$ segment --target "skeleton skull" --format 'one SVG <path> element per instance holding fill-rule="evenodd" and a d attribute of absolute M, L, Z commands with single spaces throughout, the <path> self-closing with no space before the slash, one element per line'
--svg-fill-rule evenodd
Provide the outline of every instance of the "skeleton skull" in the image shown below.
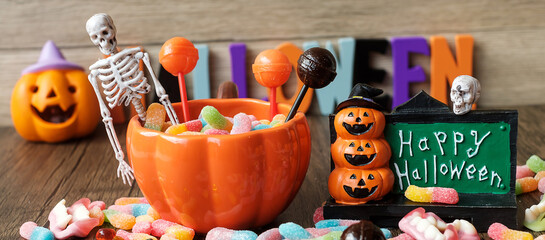
<path fill-rule="evenodd" d="M 89 19 L 86 24 L 86 29 L 94 45 L 98 46 L 101 52 L 106 55 L 110 55 L 117 52 L 116 48 L 117 44 L 116 37 L 116 29 L 112 19 L 110 16 L 104 13 L 96 14 Z"/>
<path fill-rule="evenodd" d="M 471 110 L 472 106 L 479 98 L 481 89 L 479 81 L 475 78 L 467 75 L 462 75 L 455 78 L 452 84 L 450 95 L 451 100 L 453 104 L 453 112 L 457 115 L 462 115 L 467 113 Z"/>

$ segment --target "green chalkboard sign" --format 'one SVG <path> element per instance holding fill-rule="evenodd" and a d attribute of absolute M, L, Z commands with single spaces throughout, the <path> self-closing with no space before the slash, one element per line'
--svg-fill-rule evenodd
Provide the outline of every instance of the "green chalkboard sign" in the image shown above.
<path fill-rule="evenodd" d="M 396 109 L 391 114 L 386 116 L 387 123 L 384 132 L 386 139 L 389 143 L 392 150 L 392 157 L 390 161 L 390 166 L 395 176 L 394 193 L 403 193 L 410 184 L 423 187 L 447 187 L 456 189 L 460 193 L 474 193 L 505 194 L 514 192 L 516 160 L 516 148 L 517 116 L 516 111 L 473 111 L 465 115 L 456 115 L 449 110 L 447 106 L 430 97 L 426 94 L 422 93 Z"/>
<path fill-rule="evenodd" d="M 390 166 L 395 176 L 394 193 L 403 193 L 409 185 L 415 185 L 423 187 L 433 187 L 437 186 L 453 188 L 460 193 L 508 193 L 510 189 L 511 173 L 510 126 L 507 122 L 487 123 L 455 123 L 434 123 L 430 124 L 404 123 L 392 123 L 385 129 L 385 136 L 392 150 L 392 157 L 390 161 Z"/>

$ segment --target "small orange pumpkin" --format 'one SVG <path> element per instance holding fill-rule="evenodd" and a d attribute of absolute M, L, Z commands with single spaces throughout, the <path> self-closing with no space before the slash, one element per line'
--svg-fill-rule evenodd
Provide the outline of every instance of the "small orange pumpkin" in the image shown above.
<path fill-rule="evenodd" d="M 88 81 L 87 75 L 81 70 L 74 69 L 70 70 L 51 69 L 40 72 L 24 74 L 15 85 L 11 98 L 11 114 L 15 129 L 24 138 L 31 141 L 60 142 L 72 138 L 82 137 L 94 131 L 99 121 L 100 115 L 98 103 L 92 87 Z"/>
<path fill-rule="evenodd" d="M 357 140 L 337 138 L 334 144 L 331 145 L 331 152 L 334 163 L 337 168 L 342 167 L 358 169 L 371 169 L 386 166 L 388 163 L 391 156 L 391 150 L 389 145 L 384 138 L 366 139 Z"/>
<path fill-rule="evenodd" d="M 338 137 L 345 139 L 363 139 L 378 138 L 382 136 L 385 125 L 385 119 L 384 115 L 381 111 L 371 108 L 349 107 L 341 110 L 335 115 L 334 124 Z"/>
<path fill-rule="evenodd" d="M 393 189 L 394 176 L 391 170 L 387 167 L 368 170 L 353 169 L 345 168 L 335 168 L 331 173 L 329 177 L 328 186 L 330 195 L 334 198 L 337 203 L 353 205 L 365 203 L 372 200 L 379 200 Z"/>

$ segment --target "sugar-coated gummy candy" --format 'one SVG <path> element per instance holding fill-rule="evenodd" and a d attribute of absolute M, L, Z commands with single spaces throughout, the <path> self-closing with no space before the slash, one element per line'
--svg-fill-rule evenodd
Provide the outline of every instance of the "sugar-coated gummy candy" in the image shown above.
<path fill-rule="evenodd" d="M 147 211 L 147 215 L 152 217 L 155 221 L 156 220 L 161 218 L 158 212 L 152 207 L 150 207 Z"/>
<path fill-rule="evenodd" d="M 145 128 L 152 129 L 157 131 L 161 131 L 163 124 L 165 121 L 166 115 L 166 111 L 163 105 L 158 103 L 152 103 L 148 108 L 146 114 L 146 120 L 144 126 Z"/>
<path fill-rule="evenodd" d="M 262 233 L 258 236 L 256 240 L 282 240 L 283 238 L 281 234 L 280 233 L 278 228 L 272 228 Z"/>
<path fill-rule="evenodd" d="M 19 232 L 22 238 L 33 240 L 53 240 L 55 239 L 53 233 L 48 229 L 43 227 L 37 226 L 37 224 L 33 222 L 26 222 L 20 227 Z"/>
<path fill-rule="evenodd" d="M 252 130 L 253 128 L 254 130 L 257 125 L 261 125 L 263 123 L 259 122 L 261 121 L 256 120 L 252 121 Z"/>
<path fill-rule="evenodd" d="M 541 172 L 537 172 L 534 177 L 537 181 L 538 181 L 545 177 L 545 171 L 539 171 Z"/>
<path fill-rule="evenodd" d="M 511 240 L 515 239 L 520 240 L 533 240 L 533 236 L 530 233 L 526 232 L 513 230 L 508 228 L 504 225 L 498 222 L 494 223 L 489 227 L 487 232 L 489 237 L 495 240 Z"/>
<path fill-rule="evenodd" d="M 349 226 L 355 224 L 359 222 L 358 220 L 353 220 L 335 219 L 326 219 L 328 220 L 323 220 L 316 223 L 315 224 L 316 228 L 329 228 L 341 226 Z"/>
<path fill-rule="evenodd" d="M 543 161 L 540 157 L 536 155 L 531 155 L 533 156 L 530 156 L 526 163 L 526 164 L 532 171 L 536 173 L 541 171 L 545 171 L 545 161 Z"/>
<path fill-rule="evenodd" d="M 454 204 L 458 203 L 459 199 L 458 194 L 456 190 L 452 188 L 434 187 L 419 187 L 414 185 L 410 185 L 405 192 L 405 196 L 410 200 L 414 202 L 426 202 L 435 203 Z"/>
<path fill-rule="evenodd" d="M 531 192 L 537 190 L 538 186 L 538 183 L 536 179 L 532 177 L 523 177 L 525 178 L 516 179 L 515 192 L 518 195 L 524 193 Z"/>
<path fill-rule="evenodd" d="M 104 220 L 104 215 L 101 208 L 97 206 L 95 206 L 89 210 L 89 217 L 98 219 L 99 221 L 98 226 L 101 226 L 103 224 Z"/>
<path fill-rule="evenodd" d="M 173 236 L 178 240 L 192 240 L 195 234 L 194 230 L 190 228 L 185 227 L 181 225 L 174 225 L 167 228 L 165 233 L 163 236 L 168 234 L 169 235 Z"/>
<path fill-rule="evenodd" d="M 187 131 L 199 132 L 201 130 L 203 126 L 203 122 L 201 120 L 197 119 L 193 120 L 191 120 L 187 122 L 186 122 L 183 124 L 187 127 Z"/>
<path fill-rule="evenodd" d="M 125 230 L 129 230 L 133 227 L 136 222 L 135 217 L 131 215 L 111 209 L 105 209 L 107 210 L 103 210 L 103 212 L 105 216 L 105 221 L 109 222 L 111 225 L 117 228 Z"/>
<path fill-rule="evenodd" d="M 282 236 L 287 239 L 296 240 L 303 239 L 307 239 L 312 237 L 311 234 L 302 227 L 299 225 L 292 222 L 287 222 L 289 223 L 284 223 L 279 226 L 279 230 Z"/>
<path fill-rule="evenodd" d="M 258 236 L 257 234 L 251 231 L 247 230 L 237 230 L 239 231 L 234 231 L 234 232 L 231 239 L 234 240 L 256 240 Z"/>
<path fill-rule="evenodd" d="M 521 165 L 523 166 L 517 166 L 516 169 L 516 179 L 519 179 L 525 177 L 532 177 L 536 174 L 526 165 Z"/>
<path fill-rule="evenodd" d="M 174 235 L 167 233 L 163 235 L 160 238 L 160 240 L 178 240 L 175 235 Z"/>
<path fill-rule="evenodd" d="M 49 229 L 42 227 L 36 227 L 32 232 L 32 233 L 29 239 L 32 240 L 53 240 L 55 239 L 53 234 Z"/>
<path fill-rule="evenodd" d="M 252 123 L 250 118 L 244 113 L 239 113 L 234 116 L 234 123 L 232 129 L 230 133 L 233 134 L 238 134 L 247 132 L 251 131 L 252 127 Z"/>
<path fill-rule="evenodd" d="M 540 199 L 542 200 L 538 203 L 539 204 L 533 205 L 525 210 L 525 214 L 523 223 L 525 227 L 534 231 L 544 231 L 545 229 L 545 221 L 544 223 L 543 218 L 545 211 L 545 203 L 544 199 Z"/>
<path fill-rule="evenodd" d="M 153 216 L 147 215 L 143 215 L 136 217 L 135 220 L 136 223 L 146 221 L 146 222 L 150 222 L 150 223 L 154 221 L 155 220 L 157 220 L 152 217 Z"/>
<path fill-rule="evenodd" d="M 226 240 L 255 240 L 259 237 L 258 236 L 257 234 L 251 231 L 245 230 L 237 230 L 237 231 L 221 227 L 217 227 L 212 229 L 208 232 L 206 236 L 206 240 L 219 240 L 217 239 Z"/>
<path fill-rule="evenodd" d="M 167 229 L 172 226 L 178 225 L 177 223 L 161 219 L 157 219 L 159 220 L 155 220 L 152 224 L 152 228 L 151 235 L 159 237 L 165 234 Z"/>
<path fill-rule="evenodd" d="M 200 132 L 204 134 L 205 131 L 209 129 L 214 129 L 211 125 L 207 125 L 203 127 Z"/>
<path fill-rule="evenodd" d="M 315 238 L 323 236 L 332 231 L 331 230 L 330 228 L 306 228 L 305 230 L 311 234 L 311 236 Z"/>
<path fill-rule="evenodd" d="M 133 233 L 140 233 L 151 234 L 152 228 L 151 222 L 145 221 L 139 221 L 141 222 L 136 222 L 133 227 L 132 230 Z"/>
<path fill-rule="evenodd" d="M 262 123 L 260 124 L 269 125 L 270 125 L 270 121 L 266 119 L 263 119 L 258 121 Z"/>
<path fill-rule="evenodd" d="M 124 205 L 133 204 L 144 203 L 148 204 L 148 202 L 145 198 L 141 197 L 124 197 L 116 199 L 114 205 Z"/>
<path fill-rule="evenodd" d="M 545 240 L 545 234 L 543 235 L 541 235 L 535 238 L 534 240 Z"/>
<path fill-rule="evenodd" d="M 188 130 L 187 126 L 183 123 L 181 124 L 173 125 L 166 129 L 165 132 L 165 133 L 173 135 L 177 135 L 182 133 L 188 131 Z"/>
<path fill-rule="evenodd" d="M 201 113 L 202 117 L 207 123 L 209 125 L 216 129 L 220 129 L 230 131 L 232 127 L 233 124 L 227 119 L 215 108 L 211 106 L 206 106 L 201 109 Z"/>
<path fill-rule="evenodd" d="M 339 240 L 341 238 L 342 232 L 343 231 L 332 231 L 324 235 L 313 239 L 316 240 Z"/>
<path fill-rule="evenodd" d="M 538 189 L 541 193 L 545 193 L 545 178 L 543 178 L 539 180 L 538 183 Z"/>
<path fill-rule="evenodd" d="M 320 221 L 323 220 L 324 220 L 323 211 L 323 206 L 319 206 L 321 207 L 318 207 L 315 211 L 313 215 L 313 221 L 315 224 Z"/>
<path fill-rule="evenodd" d="M 271 126 L 267 124 L 260 124 L 256 126 L 255 125 L 254 130 L 259 130 L 271 128 Z"/>
<path fill-rule="evenodd" d="M 96 240 L 111 240 L 116 236 L 116 232 L 114 229 L 108 228 L 100 228 L 97 232 L 95 236 Z"/>

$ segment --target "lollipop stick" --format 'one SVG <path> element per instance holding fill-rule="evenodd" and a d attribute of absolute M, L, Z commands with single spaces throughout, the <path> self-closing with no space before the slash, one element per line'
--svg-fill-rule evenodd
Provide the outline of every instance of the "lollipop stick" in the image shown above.
<path fill-rule="evenodd" d="M 303 85 L 292 107 L 287 117 L 286 118 L 285 122 L 287 122 L 294 117 L 309 87 L 307 85 Z"/>
<path fill-rule="evenodd" d="M 180 93 L 181 101 L 182 105 L 183 115 L 184 122 L 188 122 L 190 120 L 189 117 L 189 110 L 187 98 L 185 81 L 184 77 L 180 71 L 178 74 L 178 78 Z"/>
<path fill-rule="evenodd" d="M 269 99 L 270 105 L 270 119 L 272 120 L 274 117 L 278 112 L 277 104 L 276 99 L 276 87 L 271 87 L 270 90 L 271 91 L 270 96 L 270 101 Z"/>

